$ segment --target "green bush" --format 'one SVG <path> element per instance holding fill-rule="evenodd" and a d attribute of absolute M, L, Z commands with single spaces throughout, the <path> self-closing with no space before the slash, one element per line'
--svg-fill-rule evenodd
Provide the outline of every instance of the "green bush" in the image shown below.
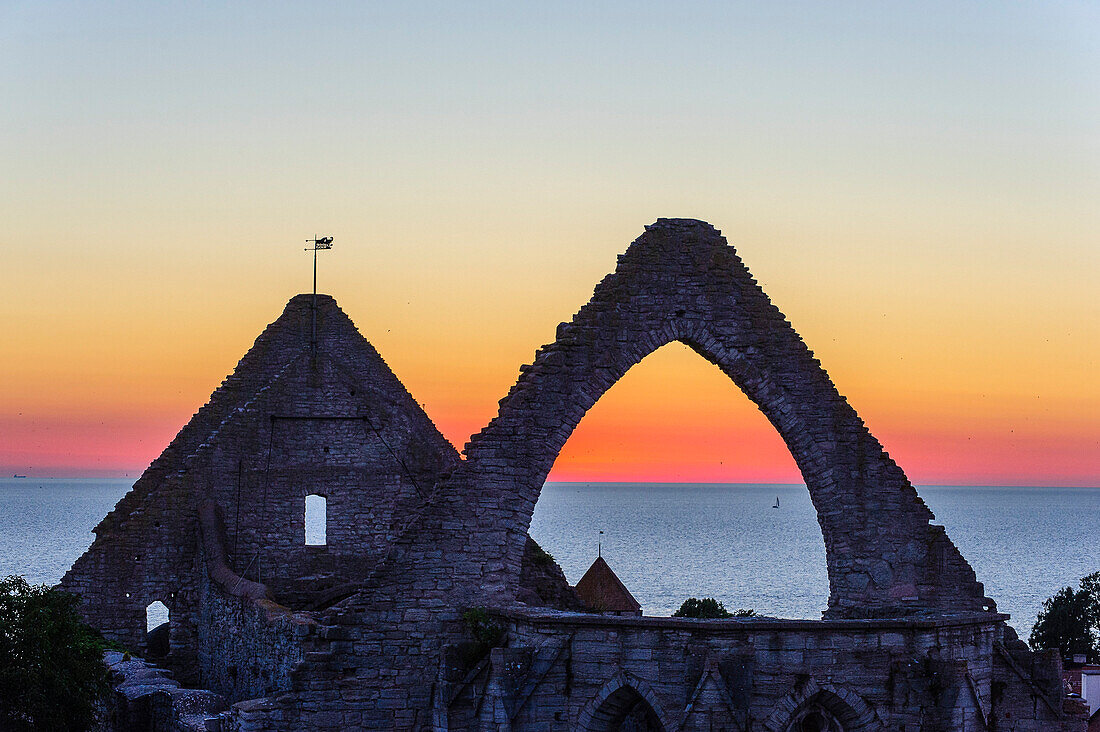
<path fill-rule="evenodd" d="M 467 630 L 475 641 L 486 649 L 499 645 L 504 635 L 504 628 L 495 622 L 484 608 L 476 607 L 466 609 L 462 614 L 462 618 Z"/>
<path fill-rule="evenodd" d="M 98 703 L 111 690 L 110 675 L 101 658 L 106 645 L 100 635 L 81 621 L 76 610 L 78 597 L 40 585 L 29 585 L 23 577 L 10 576 L 0 581 L 0 729 L 18 732 L 43 730 L 77 732 L 87 729 L 95 721 Z"/>
<path fill-rule="evenodd" d="M 1034 649 L 1060 649 L 1064 655 L 1085 654 L 1090 661 L 1100 660 L 1100 571 L 1081 578 L 1077 591 L 1070 587 L 1065 587 L 1044 602 L 1028 642 Z"/>
<path fill-rule="evenodd" d="M 752 609 L 739 609 L 731 614 L 725 607 L 723 603 L 713 598 L 706 598 L 700 599 L 692 597 L 685 601 L 673 615 L 673 617 L 678 617 L 708 619 L 718 619 L 736 617 L 751 617 L 756 615 Z"/>

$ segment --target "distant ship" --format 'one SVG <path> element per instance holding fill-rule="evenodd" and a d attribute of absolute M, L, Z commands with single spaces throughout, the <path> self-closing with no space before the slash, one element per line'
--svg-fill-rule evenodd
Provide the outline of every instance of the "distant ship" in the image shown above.
<path fill-rule="evenodd" d="M 14 473 L 13 478 L 17 478 L 24 479 L 28 477 L 25 475 L 15 474 Z"/>
<path fill-rule="evenodd" d="M 780 508 L 780 503 L 778 495 L 776 498 L 775 504 L 771 507 L 776 508 Z"/>

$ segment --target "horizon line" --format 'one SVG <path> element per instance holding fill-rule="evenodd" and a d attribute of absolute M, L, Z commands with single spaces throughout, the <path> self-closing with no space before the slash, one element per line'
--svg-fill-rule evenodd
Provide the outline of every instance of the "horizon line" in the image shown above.
<path fill-rule="evenodd" d="M 680 485 L 739 486 L 743 485 L 805 487 L 805 483 L 797 482 L 706 481 L 696 480 L 674 481 L 663 480 L 657 481 L 623 480 L 558 480 L 548 478 L 542 484 L 602 485 L 646 485 L 659 486 Z M 951 488 L 1061 488 L 1093 490 L 1100 489 L 1100 484 L 1033 484 L 1029 483 L 1009 484 L 987 483 L 920 483 L 909 481 L 914 487 Z M 12 476 L 4 475 L 0 480 L 8 481 L 13 480 L 131 480 L 128 475 L 70 476 L 23 475 L 16 472 Z M 140 474 L 133 481 L 140 479 Z"/>

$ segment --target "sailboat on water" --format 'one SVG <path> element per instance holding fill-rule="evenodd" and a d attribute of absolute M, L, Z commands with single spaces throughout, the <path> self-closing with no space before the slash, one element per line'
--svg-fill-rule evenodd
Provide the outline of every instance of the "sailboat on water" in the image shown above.
<path fill-rule="evenodd" d="M 776 496 L 776 500 L 774 505 L 772 507 L 776 509 L 780 508 L 780 503 L 779 498 L 780 497 Z"/>

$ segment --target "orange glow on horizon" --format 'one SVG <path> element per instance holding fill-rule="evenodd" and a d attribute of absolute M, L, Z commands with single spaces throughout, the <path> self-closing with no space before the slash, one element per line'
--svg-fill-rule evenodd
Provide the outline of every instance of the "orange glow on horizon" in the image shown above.
<path fill-rule="evenodd" d="M 800 482 L 799 474 L 781 439 L 763 416 L 725 376 L 682 344 L 669 344 L 629 371 L 587 414 L 565 446 L 549 477 L 557 481 L 720 482 Z M 1100 471 L 1097 414 L 1088 398 L 1059 397 L 1058 392 L 1026 396 L 1005 389 L 947 394 L 933 368 L 918 370 L 904 390 L 861 377 L 867 361 L 853 363 L 838 356 L 833 374 L 843 394 L 848 381 L 856 384 L 845 394 L 894 458 L 916 484 L 1095 485 Z M 17 364 L 20 378 L 7 381 L 5 402 L 22 408 L 0 415 L 0 470 L 38 475 L 137 475 L 167 444 L 216 384 L 212 368 L 198 369 L 204 359 L 215 361 L 228 373 L 237 359 L 223 353 L 250 345 L 255 333 L 238 324 L 218 341 L 182 360 L 155 350 L 150 357 L 123 365 L 115 354 L 106 353 L 84 373 L 67 371 L 68 365 L 54 360 L 35 370 L 30 360 Z M 394 359 L 389 362 L 448 439 L 459 448 L 495 415 L 498 398 L 506 393 L 515 374 L 499 363 L 480 365 L 473 351 L 454 353 L 459 371 L 432 369 Z M 500 361 L 507 361 L 524 347 L 520 343 L 496 350 Z M 212 359 L 215 347 L 224 354 Z"/>
<path fill-rule="evenodd" d="M 128 362 L 100 347 L 87 358 L 85 373 L 64 362 L 45 358 L 41 369 L 32 358 L 7 366 L 17 376 L 0 385 L 0 395 L 17 409 L 0 414 L 0 470 L 37 475 L 80 476 L 137 475 L 154 459 L 216 385 L 218 368 L 227 373 L 260 329 L 247 323 L 211 333 L 192 323 L 177 352 L 157 350 Z M 983 391 L 947 392 L 934 364 L 917 368 L 903 390 L 865 377 L 874 355 L 857 353 L 863 360 L 845 360 L 843 351 L 830 358 L 831 341 L 820 355 L 827 367 L 834 360 L 833 378 L 894 458 L 916 484 L 1045 485 L 1096 485 L 1100 469 L 1098 414 L 1088 396 L 1073 398 L 1058 391 L 1026 395 L 996 385 L 1002 377 L 994 373 Z M 587 414 L 565 446 L 549 477 L 559 481 L 800 483 L 798 470 L 779 436 L 755 406 L 717 369 L 681 344 L 669 344 L 629 371 Z M 507 392 L 516 374 L 505 364 L 526 348 L 523 343 L 495 340 L 493 363 L 479 363 L 476 350 L 453 351 L 453 369 L 428 368 L 429 360 L 407 361 L 412 341 L 387 331 L 372 339 L 385 359 L 388 347 L 398 351 L 390 364 L 447 438 L 459 448 L 495 415 L 498 399 Z M 191 338 L 205 347 L 191 352 L 186 347 Z M 361 328 L 369 338 L 375 329 L 369 322 Z M 271 320 L 271 313 L 253 319 Z M 971 370 L 955 368 L 964 377 Z"/>
<path fill-rule="evenodd" d="M 682 344 L 674 343 L 662 347 L 635 366 L 590 409 L 567 442 L 550 474 L 550 480 L 567 481 L 790 483 L 801 481 L 798 469 L 781 438 L 755 406 L 723 373 Z"/>

